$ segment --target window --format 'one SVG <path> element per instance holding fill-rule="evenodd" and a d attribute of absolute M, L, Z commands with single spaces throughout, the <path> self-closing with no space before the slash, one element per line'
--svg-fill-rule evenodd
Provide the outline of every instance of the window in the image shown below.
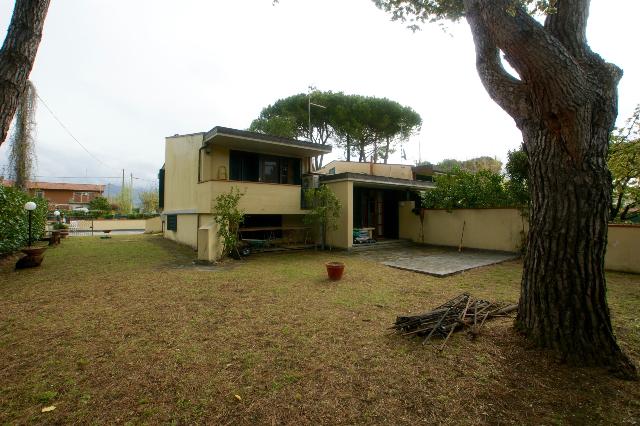
<path fill-rule="evenodd" d="M 268 183 L 280 183 L 279 168 L 279 161 L 275 158 L 263 157 L 261 163 L 262 163 L 261 172 L 261 181 Z"/>
<path fill-rule="evenodd" d="M 282 184 L 290 184 L 299 185 L 301 181 L 301 160 L 298 158 L 292 158 L 262 155 L 239 151 L 230 151 L 230 179 L 238 181 L 260 182 Z"/>
<path fill-rule="evenodd" d="M 43 199 L 44 197 L 44 191 L 42 190 L 35 190 L 34 193 L 35 197 L 38 198 Z"/>
<path fill-rule="evenodd" d="M 159 196 L 159 208 L 162 209 L 164 208 L 164 197 L 165 175 L 165 170 L 164 168 L 159 170 L 158 177 L 159 182 L 158 186 Z"/>
<path fill-rule="evenodd" d="M 328 172 L 329 175 L 333 175 L 336 174 L 336 171 L 334 166 L 333 168 L 331 168 Z"/>
<path fill-rule="evenodd" d="M 174 215 L 167 215 L 167 222 L 166 229 L 172 231 L 177 231 L 177 215 L 173 214 Z"/>

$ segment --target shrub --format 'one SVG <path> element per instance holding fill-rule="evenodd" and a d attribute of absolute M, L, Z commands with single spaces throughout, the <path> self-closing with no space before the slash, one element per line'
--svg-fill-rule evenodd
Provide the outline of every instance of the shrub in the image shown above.
<path fill-rule="evenodd" d="M 219 226 L 217 234 L 222 239 L 223 249 L 223 256 L 231 255 L 234 250 L 239 257 L 237 246 L 239 241 L 238 230 L 240 225 L 244 220 L 244 211 L 238 208 L 240 200 L 244 194 L 236 187 L 232 187 L 228 193 L 223 193 L 217 196 L 212 206 L 215 221 Z"/>
<path fill-rule="evenodd" d="M 35 202 L 37 207 L 32 214 L 32 239 L 35 241 L 42 237 L 45 231 L 48 206 L 47 200 L 32 197 L 17 188 L 0 186 L 0 254 L 7 254 L 17 250 L 28 243 L 28 213 L 24 208 L 24 204 L 29 201 Z"/>
<path fill-rule="evenodd" d="M 486 170 L 473 173 L 462 170 L 455 171 L 435 178 L 436 188 L 424 192 L 422 199 L 423 208 L 443 208 L 449 210 L 460 208 L 488 208 L 511 207 L 521 207 L 522 201 L 518 197 L 511 185 L 505 179 L 503 175 Z"/>

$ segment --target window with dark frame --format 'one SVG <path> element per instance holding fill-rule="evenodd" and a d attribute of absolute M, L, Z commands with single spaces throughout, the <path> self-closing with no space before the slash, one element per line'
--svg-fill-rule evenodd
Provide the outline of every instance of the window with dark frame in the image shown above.
<path fill-rule="evenodd" d="M 295 158 L 272 156 L 232 150 L 230 153 L 230 180 L 282 184 L 300 185 L 301 181 L 301 159 Z"/>
<path fill-rule="evenodd" d="M 177 231 L 177 215 L 173 214 L 169 214 L 171 215 L 167 215 L 167 222 L 166 229 L 172 231 Z"/>

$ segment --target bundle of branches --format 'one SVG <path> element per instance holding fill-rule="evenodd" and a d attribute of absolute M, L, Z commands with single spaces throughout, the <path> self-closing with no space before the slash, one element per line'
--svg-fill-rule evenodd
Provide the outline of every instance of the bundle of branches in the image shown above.
<path fill-rule="evenodd" d="M 407 336 L 425 336 L 423 344 L 428 343 L 432 337 L 438 337 L 446 339 L 442 345 L 442 349 L 454 331 L 468 328 L 472 336 L 476 336 L 484 323 L 488 318 L 503 317 L 516 310 L 518 305 L 510 305 L 495 303 L 479 299 L 474 299 L 467 293 L 463 293 L 430 311 L 419 315 L 411 316 L 398 316 L 394 324 L 391 328 L 396 330 L 399 334 Z"/>

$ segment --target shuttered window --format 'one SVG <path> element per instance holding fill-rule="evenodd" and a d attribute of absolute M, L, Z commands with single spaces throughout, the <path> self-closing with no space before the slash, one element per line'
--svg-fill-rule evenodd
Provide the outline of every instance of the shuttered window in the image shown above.
<path fill-rule="evenodd" d="M 173 214 L 175 215 L 167 215 L 167 222 L 166 229 L 172 231 L 177 231 L 177 215 Z"/>

